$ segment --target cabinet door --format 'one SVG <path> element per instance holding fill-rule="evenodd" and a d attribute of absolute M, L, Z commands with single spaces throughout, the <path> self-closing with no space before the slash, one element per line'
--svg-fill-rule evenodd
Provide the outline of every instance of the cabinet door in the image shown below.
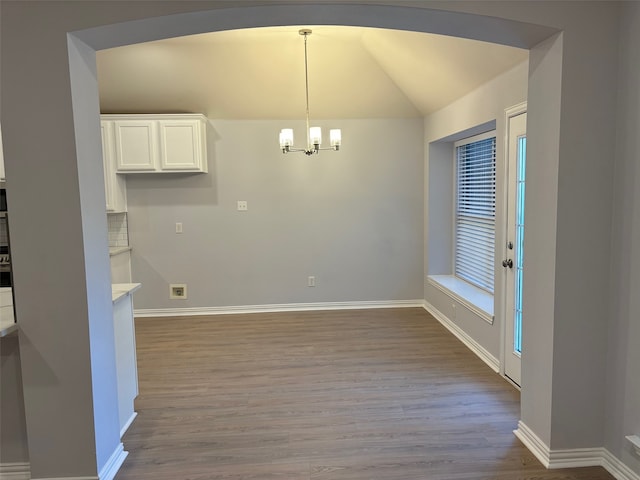
<path fill-rule="evenodd" d="M 105 190 L 106 208 L 108 212 L 126 212 L 127 208 L 126 195 L 126 180 L 116 174 L 115 143 L 113 122 L 103 121 L 101 123 L 103 162 L 105 185 Z"/>
<path fill-rule="evenodd" d="M 114 120 L 116 147 L 116 151 L 117 171 L 155 171 L 158 163 L 157 130 L 156 122 L 152 120 L 135 120 Z"/>
<path fill-rule="evenodd" d="M 197 119 L 179 119 L 175 120 L 159 120 L 160 152 L 160 168 L 164 171 L 207 171 L 206 150 L 204 139 L 204 122 Z"/>
<path fill-rule="evenodd" d="M 113 156 L 113 144 L 112 125 L 108 122 L 101 122 L 102 153 L 103 159 L 103 165 L 105 189 L 106 210 L 111 212 L 115 210 L 113 203 L 113 190 L 111 168 L 110 163 Z"/>
<path fill-rule="evenodd" d="M 137 414 L 134 409 L 134 401 L 138 394 L 137 361 L 135 339 L 135 329 L 133 317 L 133 307 L 131 294 L 113 304 L 113 317 L 116 366 L 120 435 L 123 435 Z"/>

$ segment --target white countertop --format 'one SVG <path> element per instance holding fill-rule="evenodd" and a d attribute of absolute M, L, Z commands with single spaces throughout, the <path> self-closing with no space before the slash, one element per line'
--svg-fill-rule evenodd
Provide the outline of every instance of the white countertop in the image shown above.
<path fill-rule="evenodd" d="M 6 336 L 18 330 L 18 325 L 14 322 L 13 305 L 9 304 L 10 305 L 0 305 L 0 337 Z M 133 293 L 141 287 L 141 283 L 124 283 L 122 284 L 112 284 L 112 302 L 114 303 Z M 7 290 L 11 290 L 9 287 Z"/>
<path fill-rule="evenodd" d="M 112 284 L 112 302 L 114 303 L 131 294 L 137 290 L 141 287 L 141 283 L 122 283 L 118 284 Z"/>
<path fill-rule="evenodd" d="M 0 313 L 0 337 L 6 336 L 18 330 L 18 325 L 14 322 L 13 311 L 12 306 L 10 312 L 11 313 L 3 311 L 7 308 L 2 308 L 3 312 Z"/>
<path fill-rule="evenodd" d="M 132 249 L 129 245 L 125 247 L 109 247 L 109 255 L 112 256 L 120 254 L 129 251 L 133 250 Z"/>

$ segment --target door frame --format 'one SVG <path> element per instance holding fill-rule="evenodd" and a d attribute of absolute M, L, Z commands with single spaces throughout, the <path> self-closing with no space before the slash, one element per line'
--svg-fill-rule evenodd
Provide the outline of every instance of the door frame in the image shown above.
<path fill-rule="evenodd" d="M 507 258 L 508 251 L 507 247 L 508 237 L 508 230 L 509 212 L 507 208 L 508 202 L 509 186 L 509 151 L 510 129 L 509 123 L 511 118 L 527 112 L 527 101 L 525 101 L 504 109 L 504 134 L 503 143 L 504 153 L 503 170 L 502 174 L 504 180 L 501 199 L 503 203 L 505 213 L 502 222 L 502 234 L 500 240 L 500 248 L 496 248 L 496 259 L 502 259 Z M 508 377 L 505 373 L 507 349 L 506 345 L 507 339 L 507 322 L 509 319 L 506 309 L 507 300 L 506 296 L 507 290 L 507 281 L 503 266 L 495 267 L 501 271 L 501 295 L 493 298 L 500 299 L 499 304 L 496 309 L 500 314 L 500 318 L 502 319 L 500 333 L 500 375 L 520 391 L 521 386 L 517 384 Z"/>

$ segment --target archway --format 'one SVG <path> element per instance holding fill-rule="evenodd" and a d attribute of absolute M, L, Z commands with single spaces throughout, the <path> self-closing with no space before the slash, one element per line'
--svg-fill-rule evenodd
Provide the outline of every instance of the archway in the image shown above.
<path fill-rule="evenodd" d="M 275 5 L 202 11 L 175 15 L 168 18 L 155 18 L 99 27 L 70 34 L 69 39 L 70 46 L 74 46 L 70 52 L 72 84 L 81 85 L 97 97 L 94 52 L 101 49 L 177 36 L 247 28 L 290 25 L 342 25 L 396 29 L 449 35 L 525 48 L 533 48 L 557 32 L 552 29 L 531 24 L 518 24 L 494 17 L 478 16 L 441 10 L 420 9 L 396 6 L 350 5 Z M 74 109 L 75 125 L 92 125 L 99 113 L 93 108 Z M 536 102 L 538 79 L 534 79 L 530 88 L 529 104 L 534 106 Z M 523 404 L 525 409 L 528 402 L 535 403 L 535 388 L 523 393 Z M 530 143 L 536 143 L 535 108 Z M 75 101 L 80 88 L 73 88 L 74 105 L 84 106 L 83 101 Z M 90 150 L 94 151 L 99 145 L 86 145 L 88 159 Z M 73 67 L 77 65 L 86 66 L 91 64 L 91 71 Z M 82 156 L 80 143 L 77 143 L 78 155 Z M 549 42 L 547 49 L 557 46 L 554 42 Z M 86 137 L 75 133 L 78 139 Z"/>
<path fill-rule="evenodd" d="M 41 145 L 21 150 L 26 158 L 47 157 L 48 150 L 55 152 L 55 158 L 68 161 L 41 169 L 42 178 L 27 180 L 31 165 L 28 159 L 20 166 L 17 160 L 8 173 L 15 173 L 16 203 L 25 203 L 15 210 L 18 256 L 25 258 L 40 247 L 40 239 L 32 238 L 29 223 L 53 224 L 57 216 L 39 211 L 18 188 L 29 183 L 32 189 L 47 191 L 48 182 L 64 178 L 56 169 L 68 168 L 69 181 L 60 184 L 70 192 L 59 199 L 59 210 L 74 213 L 68 223 L 70 235 L 51 238 L 48 245 L 68 260 L 68 269 L 83 277 L 69 283 L 59 281 L 57 271 L 31 271 L 16 261 L 16 270 L 24 289 L 15 300 L 24 311 L 24 331 L 30 342 L 30 348 L 25 349 L 25 379 L 31 386 L 26 395 L 29 434 L 32 439 L 49 438 L 50 432 L 61 432 L 74 442 L 58 442 L 60 446 L 32 458 L 34 477 L 89 475 L 87 468 L 93 461 L 99 471 L 105 467 L 119 442 L 117 429 L 108 422 L 113 416 L 113 382 L 100 382 L 86 365 L 86 356 L 89 349 L 92 369 L 113 363 L 113 351 L 104 346 L 104 326 L 100 321 L 108 308 L 108 299 L 104 292 L 108 269 L 105 253 L 105 236 L 100 181 L 97 87 L 95 71 L 95 50 L 174 36 L 250 27 L 305 24 L 352 25 L 445 34 L 533 49 L 533 72 L 529 85 L 530 143 L 556 176 L 546 177 L 557 184 L 560 101 L 544 101 L 551 89 L 559 100 L 562 72 L 562 40 L 557 37 L 547 41 L 557 30 L 527 23 L 468 13 L 472 7 L 450 4 L 457 12 L 419 8 L 359 4 L 287 5 L 224 8 L 202 11 L 203 3 L 194 2 L 143 3 L 135 12 L 116 2 L 108 7 L 69 6 L 50 13 L 42 42 L 57 42 L 45 53 L 53 55 L 51 63 L 64 63 L 64 67 L 56 67 L 51 75 L 60 91 L 71 89 L 71 103 L 67 96 L 54 99 L 49 106 L 61 120 L 39 136 Z M 547 444 L 550 437 L 550 384 L 552 355 L 544 351 L 526 360 L 535 362 L 540 377 L 528 382 L 532 389 L 522 393 L 523 416 Z M 88 345 L 65 352 L 65 358 L 50 362 L 66 334 L 40 328 L 38 305 L 30 305 L 26 297 L 36 291 L 40 302 L 55 305 L 51 319 L 72 331 L 79 326 L 83 327 L 78 339 Z M 40 100 L 27 90 L 34 85 L 16 86 L 22 78 L 9 76 L 13 90 L 21 93 L 22 106 L 3 98 L 3 112 L 13 115 L 32 106 L 26 99 Z M 555 242 L 555 225 L 552 217 L 542 226 L 537 244 L 541 252 Z M 529 201 L 541 210 L 557 211 L 557 199 L 540 189 Z M 552 338 L 553 314 L 543 311 L 541 316 L 549 320 L 535 330 L 536 341 Z M 25 114 L 10 120 L 8 132 L 15 134 L 33 119 Z M 61 302 L 70 287 L 80 289 L 73 307 Z M 50 381 L 43 390 L 42 373 L 37 369 L 44 363 L 51 365 Z M 553 287 L 538 293 L 541 305 L 547 301 L 553 307 Z M 67 53 L 61 44 L 60 35 L 68 31 L 69 67 L 65 73 Z M 37 79 L 38 69 L 29 62 L 23 75 Z M 489 6 L 476 11 L 485 15 L 499 14 Z M 554 275 L 555 267 L 537 279 L 543 282 Z M 24 51 L 29 54 L 40 48 L 25 44 Z M 79 420 L 69 425 L 64 414 L 72 415 Z M 67 472 L 59 458 L 68 458 Z M 107 20 L 111 25 L 94 27 Z M 20 37 L 18 33 L 12 32 L 8 38 Z M 28 62 L 41 59 L 35 54 Z M 40 290 L 42 284 L 47 284 L 46 292 Z M 87 444 L 92 435 L 93 445 Z"/>

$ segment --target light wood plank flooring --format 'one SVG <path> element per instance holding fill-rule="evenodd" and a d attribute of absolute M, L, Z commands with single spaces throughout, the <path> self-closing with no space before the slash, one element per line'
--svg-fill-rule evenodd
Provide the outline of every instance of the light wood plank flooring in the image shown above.
<path fill-rule="evenodd" d="M 123 439 L 130 454 L 115 480 L 246 480 L 251 479 L 324 480 L 451 480 L 474 479 L 517 480 L 612 480 L 602 468 L 546 470 L 513 435 L 519 416 L 519 393 L 496 374 L 422 309 L 382 309 L 296 313 L 283 313 L 136 320 L 140 394 L 135 404 L 139 415 Z"/>

